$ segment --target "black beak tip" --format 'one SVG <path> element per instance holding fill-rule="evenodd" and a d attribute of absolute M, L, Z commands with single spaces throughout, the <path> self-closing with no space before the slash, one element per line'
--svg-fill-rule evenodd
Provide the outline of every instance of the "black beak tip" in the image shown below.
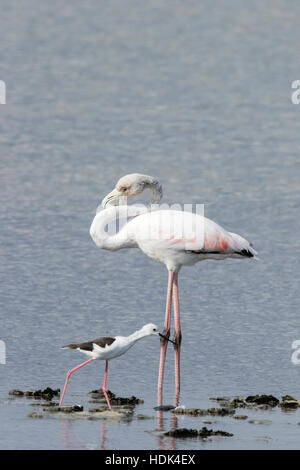
<path fill-rule="evenodd" d="M 160 333 L 159 332 L 159 336 L 162 338 L 163 338 L 168 341 L 175 345 L 176 343 L 172 340 L 165 336 Z"/>

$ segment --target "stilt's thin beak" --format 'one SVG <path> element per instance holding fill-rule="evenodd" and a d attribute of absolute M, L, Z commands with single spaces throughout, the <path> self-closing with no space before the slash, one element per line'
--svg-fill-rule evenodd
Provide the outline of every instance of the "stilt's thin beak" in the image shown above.
<path fill-rule="evenodd" d="M 175 345 L 176 343 L 172 340 L 160 333 L 159 332 L 159 336 L 172 343 Z"/>

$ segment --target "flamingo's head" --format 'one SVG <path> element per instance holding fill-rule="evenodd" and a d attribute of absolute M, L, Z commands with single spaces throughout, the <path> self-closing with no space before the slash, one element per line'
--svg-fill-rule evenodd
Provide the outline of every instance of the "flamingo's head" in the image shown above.
<path fill-rule="evenodd" d="M 161 198 L 162 193 L 160 184 L 153 177 L 141 174 L 135 173 L 126 175 L 120 178 L 116 185 L 114 190 L 107 195 L 102 201 L 102 207 L 104 208 L 108 205 L 113 205 L 126 204 L 127 199 L 131 199 L 143 192 L 147 187 L 159 193 Z"/>

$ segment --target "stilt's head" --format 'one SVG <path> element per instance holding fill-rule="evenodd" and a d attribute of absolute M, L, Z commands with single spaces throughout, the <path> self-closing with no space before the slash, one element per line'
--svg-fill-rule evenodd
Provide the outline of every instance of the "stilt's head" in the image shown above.
<path fill-rule="evenodd" d="M 148 336 L 153 335 L 161 337 L 173 343 L 174 342 L 167 337 L 161 334 L 158 330 L 156 325 L 151 323 L 144 325 L 140 331 L 143 335 L 144 336 Z"/>
<path fill-rule="evenodd" d="M 151 323 L 150 323 L 143 326 L 140 331 L 146 336 L 154 335 L 158 336 L 159 334 L 159 332 L 156 325 Z"/>

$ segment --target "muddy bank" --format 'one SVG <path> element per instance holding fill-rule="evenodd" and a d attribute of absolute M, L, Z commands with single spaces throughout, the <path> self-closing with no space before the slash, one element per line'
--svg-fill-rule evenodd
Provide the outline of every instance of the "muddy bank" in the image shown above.
<path fill-rule="evenodd" d="M 126 419 L 132 419 L 134 410 L 134 406 L 126 405 L 115 406 L 112 410 L 109 410 L 107 406 L 100 407 L 94 408 L 89 408 L 86 412 L 82 405 L 63 406 L 59 406 L 48 406 L 43 408 L 42 412 L 37 412 L 29 413 L 27 416 L 31 418 L 57 417 L 61 417 L 73 419 L 88 419 L 92 420 L 101 419 L 117 420 Z"/>
<path fill-rule="evenodd" d="M 90 407 L 88 410 L 84 410 L 83 406 L 79 404 L 58 406 L 58 401 L 52 401 L 52 399 L 60 396 L 60 388 L 54 389 L 48 387 L 44 389 L 32 390 L 26 390 L 14 389 L 9 391 L 9 395 L 13 397 L 25 397 L 35 399 L 28 405 L 38 407 L 42 411 L 29 413 L 27 416 L 31 418 L 60 417 L 64 416 L 64 418 L 68 417 L 71 419 L 106 419 L 113 420 L 132 419 L 135 406 L 144 402 L 135 396 L 127 397 L 119 397 L 111 391 L 107 391 L 112 408 L 112 411 L 108 408 L 105 397 L 102 390 L 95 390 L 89 393 L 92 398 L 91 402 L 99 406 Z M 141 414 L 139 420 L 144 418 Z"/>
<path fill-rule="evenodd" d="M 55 397 L 60 397 L 60 388 L 54 389 L 48 387 L 44 389 L 30 390 L 25 390 L 25 391 L 18 389 L 13 389 L 8 392 L 10 396 L 21 397 L 26 397 L 46 400 L 46 403 L 32 403 L 33 406 L 56 406 L 57 404 L 50 401 Z M 144 401 L 134 396 L 128 397 L 119 397 L 115 394 L 109 390 L 107 392 L 110 402 L 112 406 L 117 406 L 128 405 L 133 406 L 144 403 Z M 102 390 L 103 389 L 95 390 L 88 392 L 92 399 L 90 402 L 93 403 L 101 403 L 106 404 L 106 399 Z"/>

